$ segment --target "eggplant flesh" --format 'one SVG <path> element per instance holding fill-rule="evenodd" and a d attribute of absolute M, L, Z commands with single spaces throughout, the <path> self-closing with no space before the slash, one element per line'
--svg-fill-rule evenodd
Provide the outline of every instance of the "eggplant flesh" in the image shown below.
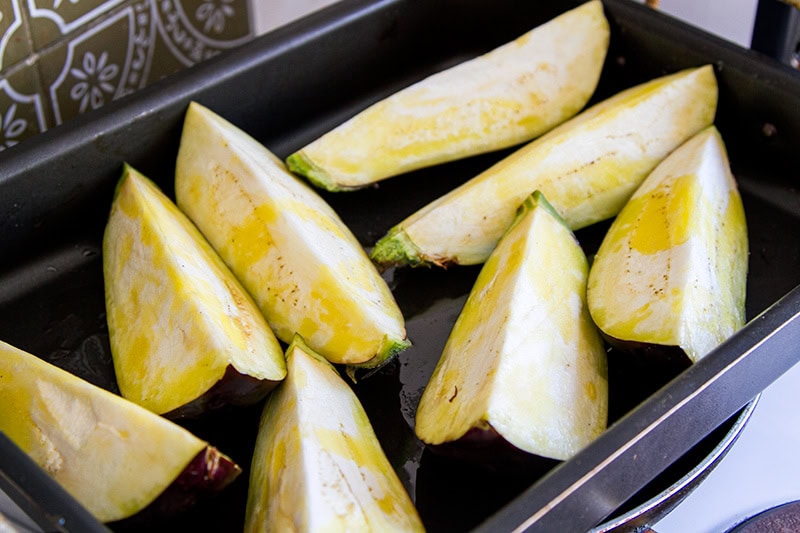
<path fill-rule="evenodd" d="M 484 265 L 452 330 L 440 359 L 424 391 L 417 410 L 415 432 L 423 442 L 434 446 L 458 441 L 467 444 L 469 431 L 491 429 L 512 445 L 528 453 L 556 460 L 570 458 L 606 429 L 608 408 L 608 382 L 605 350 L 599 333 L 589 315 L 585 300 L 588 265 L 586 257 L 570 229 L 538 190 L 523 203 L 514 222 Z"/>
<path fill-rule="evenodd" d="M 253 456 L 247 505 L 245 530 L 250 531 L 421 531 L 423 527 L 411 500 L 384 453 L 358 398 L 330 363 L 310 349 L 297 335 L 286 351 L 289 372 L 286 380 L 272 394 L 264 407 Z"/>
<path fill-rule="evenodd" d="M 715 127 L 711 126 L 699 133 L 677 149 L 650 174 L 612 224 L 597 253 L 590 273 L 587 296 L 592 317 L 604 334 L 619 346 L 642 344 L 680 347 L 691 362 L 696 362 L 742 327 L 745 320 L 745 302 L 748 261 L 748 236 L 744 210 L 735 179 L 731 173 L 723 140 Z"/>
<path fill-rule="evenodd" d="M 478 264 L 483 263 L 513 220 L 518 206 L 532 191 L 540 190 L 570 227 L 575 230 L 615 216 L 646 177 L 669 153 L 695 134 L 713 123 L 719 94 L 713 68 L 707 65 L 661 77 L 628 89 L 586 110 L 544 135 L 520 148 L 488 169 L 417 211 L 395 226 L 377 242 L 371 253 L 373 260 L 382 265 L 421 265 Z"/>
<path fill-rule="evenodd" d="M 203 409 L 231 403 L 259 402 L 286 374 L 281 346 L 255 303 L 198 230 L 177 207 L 153 182 L 126 164 L 116 190 L 103 240 L 103 268 L 109 337 L 117 382 L 123 396 L 159 414 L 171 413 L 182 416 L 201 414 Z M 213 400 L 204 396 L 213 392 Z"/>
<path fill-rule="evenodd" d="M 35 356 L 0 341 L 0 429 L 100 521 L 112 522 L 130 518 L 151 506 L 176 512 L 195 502 L 200 495 L 218 492 L 232 482 L 242 471 L 233 461 L 183 428 L 123 398 L 89 383 Z"/>
<path fill-rule="evenodd" d="M 307 178 L 317 186 L 333 191 L 356 189 L 415 169 L 507 147 L 530 140 L 576 114 L 591 97 L 599 79 L 609 42 L 609 27 L 600 1 L 592 0 L 485 54 L 433 75 L 378 102 L 290 156 L 286 163 L 292 171 Z"/>
<path fill-rule="evenodd" d="M 335 363 L 358 367 L 378 367 L 409 346 L 403 317 L 389 288 L 357 239 L 329 205 L 316 192 L 294 175 L 265 147 L 234 125 L 197 103 L 191 103 L 186 115 L 177 162 L 175 182 L 177 204 L 198 227 L 252 296 L 278 338 L 289 345 L 295 334 L 300 334 L 311 348 Z"/>

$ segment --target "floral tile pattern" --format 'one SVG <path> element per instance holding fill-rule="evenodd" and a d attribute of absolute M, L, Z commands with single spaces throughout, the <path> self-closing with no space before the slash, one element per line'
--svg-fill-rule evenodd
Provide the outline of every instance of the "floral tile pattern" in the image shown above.
<path fill-rule="evenodd" d="M 243 11 L 247 12 L 247 3 L 235 0 L 156 0 L 158 28 L 159 33 L 174 56 L 187 66 L 196 63 L 214 55 L 224 48 L 241 44 L 250 38 L 251 34 L 249 16 L 241 16 Z"/>
<path fill-rule="evenodd" d="M 152 82 L 207 59 L 226 49 L 241 45 L 253 37 L 248 0 L 0 0 L 0 140 L 0 150 L 22 140 L 133 92 Z"/>
<path fill-rule="evenodd" d="M 35 50 L 40 51 L 63 36 L 68 35 L 84 26 L 90 22 L 98 19 L 121 4 L 125 0 L 19 0 L 25 3 L 26 14 L 30 21 L 32 43 Z"/>
<path fill-rule="evenodd" d="M 22 14 L 22 9 L 20 3 L 25 0 L 0 0 L 0 71 L 6 66 L 14 65 L 28 56 L 32 52 L 32 48 L 25 19 Z"/>
<path fill-rule="evenodd" d="M 45 106 L 39 90 L 39 81 L 34 70 L 30 69 L 18 69 L 6 78 L 0 80 L 0 152 L 12 147 L 25 139 L 42 132 L 46 129 L 45 112 Z"/>
<path fill-rule="evenodd" d="M 42 54 L 38 64 L 42 81 L 49 102 L 54 124 L 59 124 L 69 118 L 99 107 L 115 98 L 133 91 L 143 85 L 144 77 L 140 76 L 132 87 L 127 84 L 128 76 L 126 70 L 135 70 L 128 53 L 133 38 L 137 31 L 133 7 L 129 6 L 98 24 Z M 139 62 L 140 68 L 145 66 L 145 62 Z"/>

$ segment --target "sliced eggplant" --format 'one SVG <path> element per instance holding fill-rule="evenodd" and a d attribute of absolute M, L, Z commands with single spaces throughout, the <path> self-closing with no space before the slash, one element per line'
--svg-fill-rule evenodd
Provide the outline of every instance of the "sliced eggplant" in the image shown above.
<path fill-rule="evenodd" d="M 423 527 L 414 505 L 384 453 L 361 404 L 351 389 L 329 362 L 311 350 L 298 335 L 287 350 L 288 378 L 267 400 L 261 420 L 253 457 L 247 505 L 245 531 L 422 531 Z"/>
<path fill-rule="evenodd" d="M 100 521 L 109 522 L 129 518 L 160 501 L 159 507 L 176 512 L 203 495 L 220 491 L 234 480 L 242 471 L 233 461 L 183 428 L 133 403 L 83 380 L 37 357 L 0 341 L 0 429 Z"/>
<path fill-rule="evenodd" d="M 584 107 L 596 88 L 609 44 L 609 29 L 600 0 L 592 0 L 536 28 L 488 53 L 435 74 L 376 103 L 287 158 L 288 167 L 320 187 L 333 191 L 355 189 L 411 170 L 506 147 L 528 141 L 573 116 Z"/>
<path fill-rule="evenodd" d="M 328 204 L 313 190 L 294 175 L 266 148 L 241 130 L 203 106 L 193 102 L 187 111 L 177 163 L 175 187 L 178 205 L 196 224 L 254 298 L 278 337 L 288 344 L 298 332 L 313 349 L 335 363 L 366 367 L 377 367 L 408 346 L 403 317 L 387 285 L 357 239 Z"/>
<path fill-rule="evenodd" d="M 748 265 L 748 239 L 745 214 L 735 179 L 731 172 L 723 140 L 715 127 L 711 126 L 690 139 L 662 162 L 642 184 L 612 224 L 593 262 L 588 285 L 588 302 L 592 317 L 611 343 L 625 349 L 645 346 L 669 349 L 680 348 L 694 363 L 729 337 L 744 325 L 746 284 Z"/>
<path fill-rule="evenodd" d="M 120 392 L 125 397 L 159 414 L 196 415 L 208 408 L 229 404 L 251 404 L 261 400 L 287 374 L 281 346 L 253 301 L 198 230 L 151 181 L 127 164 L 116 190 L 103 240 L 103 263 L 107 317 L 113 361 Z"/>
<path fill-rule="evenodd" d="M 599 332 L 591 320 L 585 301 L 588 266 L 586 256 L 566 224 L 538 191 L 523 202 L 512 225 L 483 266 L 472 290 L 451 332 L 439 361 L 421 398 L 416 415 L 416 433 L 421 440 L 432 446 L 452 445 L 488 447 L 487 441 L 502 439 L 517 449 L 538 457 L 560 460 L 568 459 L 598 436 L 607 427 L 608 387 L 606 354 Z M 495 459 L 488 455 L 483 460 L 490 462 Z"/>
<path fill-rule="evenodd" d="M 540 190 L 573 230 L 615 216 L 643 180 L 664 157 L 686 140 L 713 122 L 717 103 L 717 82 L 711 66 L 704 66 L 659 78 L 624 91 L 592 107 L 543 136 L 533 141 L 459 187 L 422 208 L 397 225 L 375 245 L 371 255 L 376 262 L 386 265 L 416 265 L 479 264 L 485 260 L 511 222 L 520 203 L 535 190 Z"/>

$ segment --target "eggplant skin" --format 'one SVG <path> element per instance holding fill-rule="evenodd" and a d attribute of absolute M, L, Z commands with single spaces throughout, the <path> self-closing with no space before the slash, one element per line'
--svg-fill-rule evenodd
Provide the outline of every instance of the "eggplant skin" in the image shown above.
<path fill-rule="evenodd" d="M 610 346 L 621 352 L 631 356 L 640 357 L 646 360 L 655 360 L 659 362 L 682 370 L 691 366 L 692 361 L 686 353 L 681 347 L 674 345 L 666 345 L 619 339 L 601 332 L 604 341 Z"/>
<path fill-rule="evenodd" d="M 457 440 L 434 445 L 428 444 L 427 448 L 438 455 L 474 466 L 491 474 L 538 477 L 546 473 L 563 461 L 527 452 L 513 445 L 499 434 L 488 422 L 485 427 L 473 427 Z"/>
<path fill-rule="evenodd" d="M 201 417 L 204 413 L 224 408 L 229 406 L 236 407 L 243 407 L 255 404 L 263 400 L 282 380 L 276 380 L 260 379 L 240 373 L 232 365 L 228 365 L 223 377 L 207 391 L 195 400 L 161 415 L 171 420 L 194 419 Z"/>
<path fill-rule="evenodd" d="M 112 529 L 128 530 L 132 531 L 151 526 L 154 520 L 162 520 L 177 516 L 189 509 L 216 495 L 228 487 L 241 473 L 241 468 L 229 458 L 212 446 L 208 446 L 197 454 L 172 483 L 150 504 L 132 516 L 109 524 Z"/>
<path fill-rule="evenodd" d="M 0 429 L 37 464 L 101 522 L 117 522 L 137 515 L 149 507 L 158 510 L 178 509 L 204 494 L 218 492 L 239 475 L 240 469 L 234 462 L 188 430 L 120 396 L 90 383 L 38 357 L 0 341 Z M 161 497 L 162 503 L 154 504 Z"/>

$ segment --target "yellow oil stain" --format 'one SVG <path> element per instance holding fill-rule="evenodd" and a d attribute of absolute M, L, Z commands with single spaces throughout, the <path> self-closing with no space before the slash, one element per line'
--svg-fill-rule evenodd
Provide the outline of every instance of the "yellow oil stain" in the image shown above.
<path fill-rule="evenodd" d="M 590 381 L 585 383 L 584 388 L 585 393 L 589 401 L 594 402 L 598 399 L 598 392 L 597 387 L 595 383 Z"/>
<path fill-rule="evenodd" d="M 647 255 L 652 254 L 682 245 L 687 241 L 691 233 L 691 224 L 694 218 L 693 214 L 697 196 L 697 183 L 695 175 L 686 175 L 667 180 L 654 190 L 634 200 L 627 216 L 636 216 L 629 238 L 629 242 L 632 249 Z"/>

